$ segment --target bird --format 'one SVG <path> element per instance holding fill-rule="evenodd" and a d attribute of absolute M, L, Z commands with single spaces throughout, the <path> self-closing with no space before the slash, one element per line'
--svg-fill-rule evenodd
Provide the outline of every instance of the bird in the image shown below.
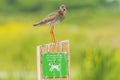
<path fill-rule="evenodd" d="M 33 26 L 39 26 L 46 25 L 50 26 L 50 33 L 52 40 L 53 44 L 54 42 L 55 44 L 56 40 L 54 33 L 54 26 L 64 20 L 67 10 L 66 12 L 66 7 L 63 3 L 59 8 L 59 9 L 51 13 L 46 17 L 44 19 L 37 23 L 33 24 Z"/>

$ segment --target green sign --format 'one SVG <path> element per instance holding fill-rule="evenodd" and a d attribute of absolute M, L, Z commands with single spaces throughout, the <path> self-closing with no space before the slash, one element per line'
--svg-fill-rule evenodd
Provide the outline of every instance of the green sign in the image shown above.
<path fill-rule="evenodd" d="M 44 78 L 56 78 L 63 77 L 67 77 L 68 71 L 67 64 L 68 66 L 67 59 L 67 53 L 66 53 L 60 52 L 62 53 L 46 53 L 42 54 L 42 74 Z"/>

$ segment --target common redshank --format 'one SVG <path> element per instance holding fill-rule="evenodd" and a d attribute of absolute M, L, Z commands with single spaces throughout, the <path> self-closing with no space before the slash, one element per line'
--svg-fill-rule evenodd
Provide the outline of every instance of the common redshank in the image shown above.
<path fill-rule="evenodd" d="M 63 21 L 64 18 L 66 14 L 66 9 L 65 5 L 61 5 L 58 10 L 57 10 L 54 12 L 50 14 L 45 18 L 41 21 L 33 25 L 34 26 L 48 25 L 50 26 L 50 33 L 52 40 L 53 44 L 54 42 L 55 44 L 56 40 L 54 33 L 54 26 L 60 22 Z"/>

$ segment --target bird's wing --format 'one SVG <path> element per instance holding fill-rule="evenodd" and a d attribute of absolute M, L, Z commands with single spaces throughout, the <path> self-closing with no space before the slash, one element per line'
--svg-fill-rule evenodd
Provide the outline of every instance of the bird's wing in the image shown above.
<path fill-rule="evenodd" d="M 57 10 L 53 12 L 46 17 L 50 17 L 58 14 L 58 10 Z"/>
<path fill-rule="evenodd" d="M 44 24 L 48 23 L 48 22 L 53 20 L 59 15 L 58 11 L 56 11 L 50 14 L 40 22 L 40 24 Z"/>

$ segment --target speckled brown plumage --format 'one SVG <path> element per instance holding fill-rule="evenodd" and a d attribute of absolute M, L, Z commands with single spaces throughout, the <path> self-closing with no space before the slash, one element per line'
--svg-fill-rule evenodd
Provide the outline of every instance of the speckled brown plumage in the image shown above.
<path fill-rule="evenodd" d="M 41 21 L 33 25 L 34 26 L 47 25 L 53 26 L 58 23 L 62 21 L 64 19 L 66 12 L 66 7 L 63 5 L 61 5 L 59 9 L 60 10 L 57 10 L 54 12 L 50 14 L 45 18 Z"/>
<path fill-rule="evenodd" d="M 50 14 L 42 20 L 39 22 L 33 25 L 34 26 L 48 25 L 51 27 L 50 34 L 51 32 L 52 41 L 55 42 L 54 32 L 54 28 L 55 24 L 57 24 L 63 20 L 64 20 L 64 18 L 66 14 L 66 9 L 65 5 L 61 5 L 59 8 L 59 10 L 57 10 L 54 12 Z"/>

